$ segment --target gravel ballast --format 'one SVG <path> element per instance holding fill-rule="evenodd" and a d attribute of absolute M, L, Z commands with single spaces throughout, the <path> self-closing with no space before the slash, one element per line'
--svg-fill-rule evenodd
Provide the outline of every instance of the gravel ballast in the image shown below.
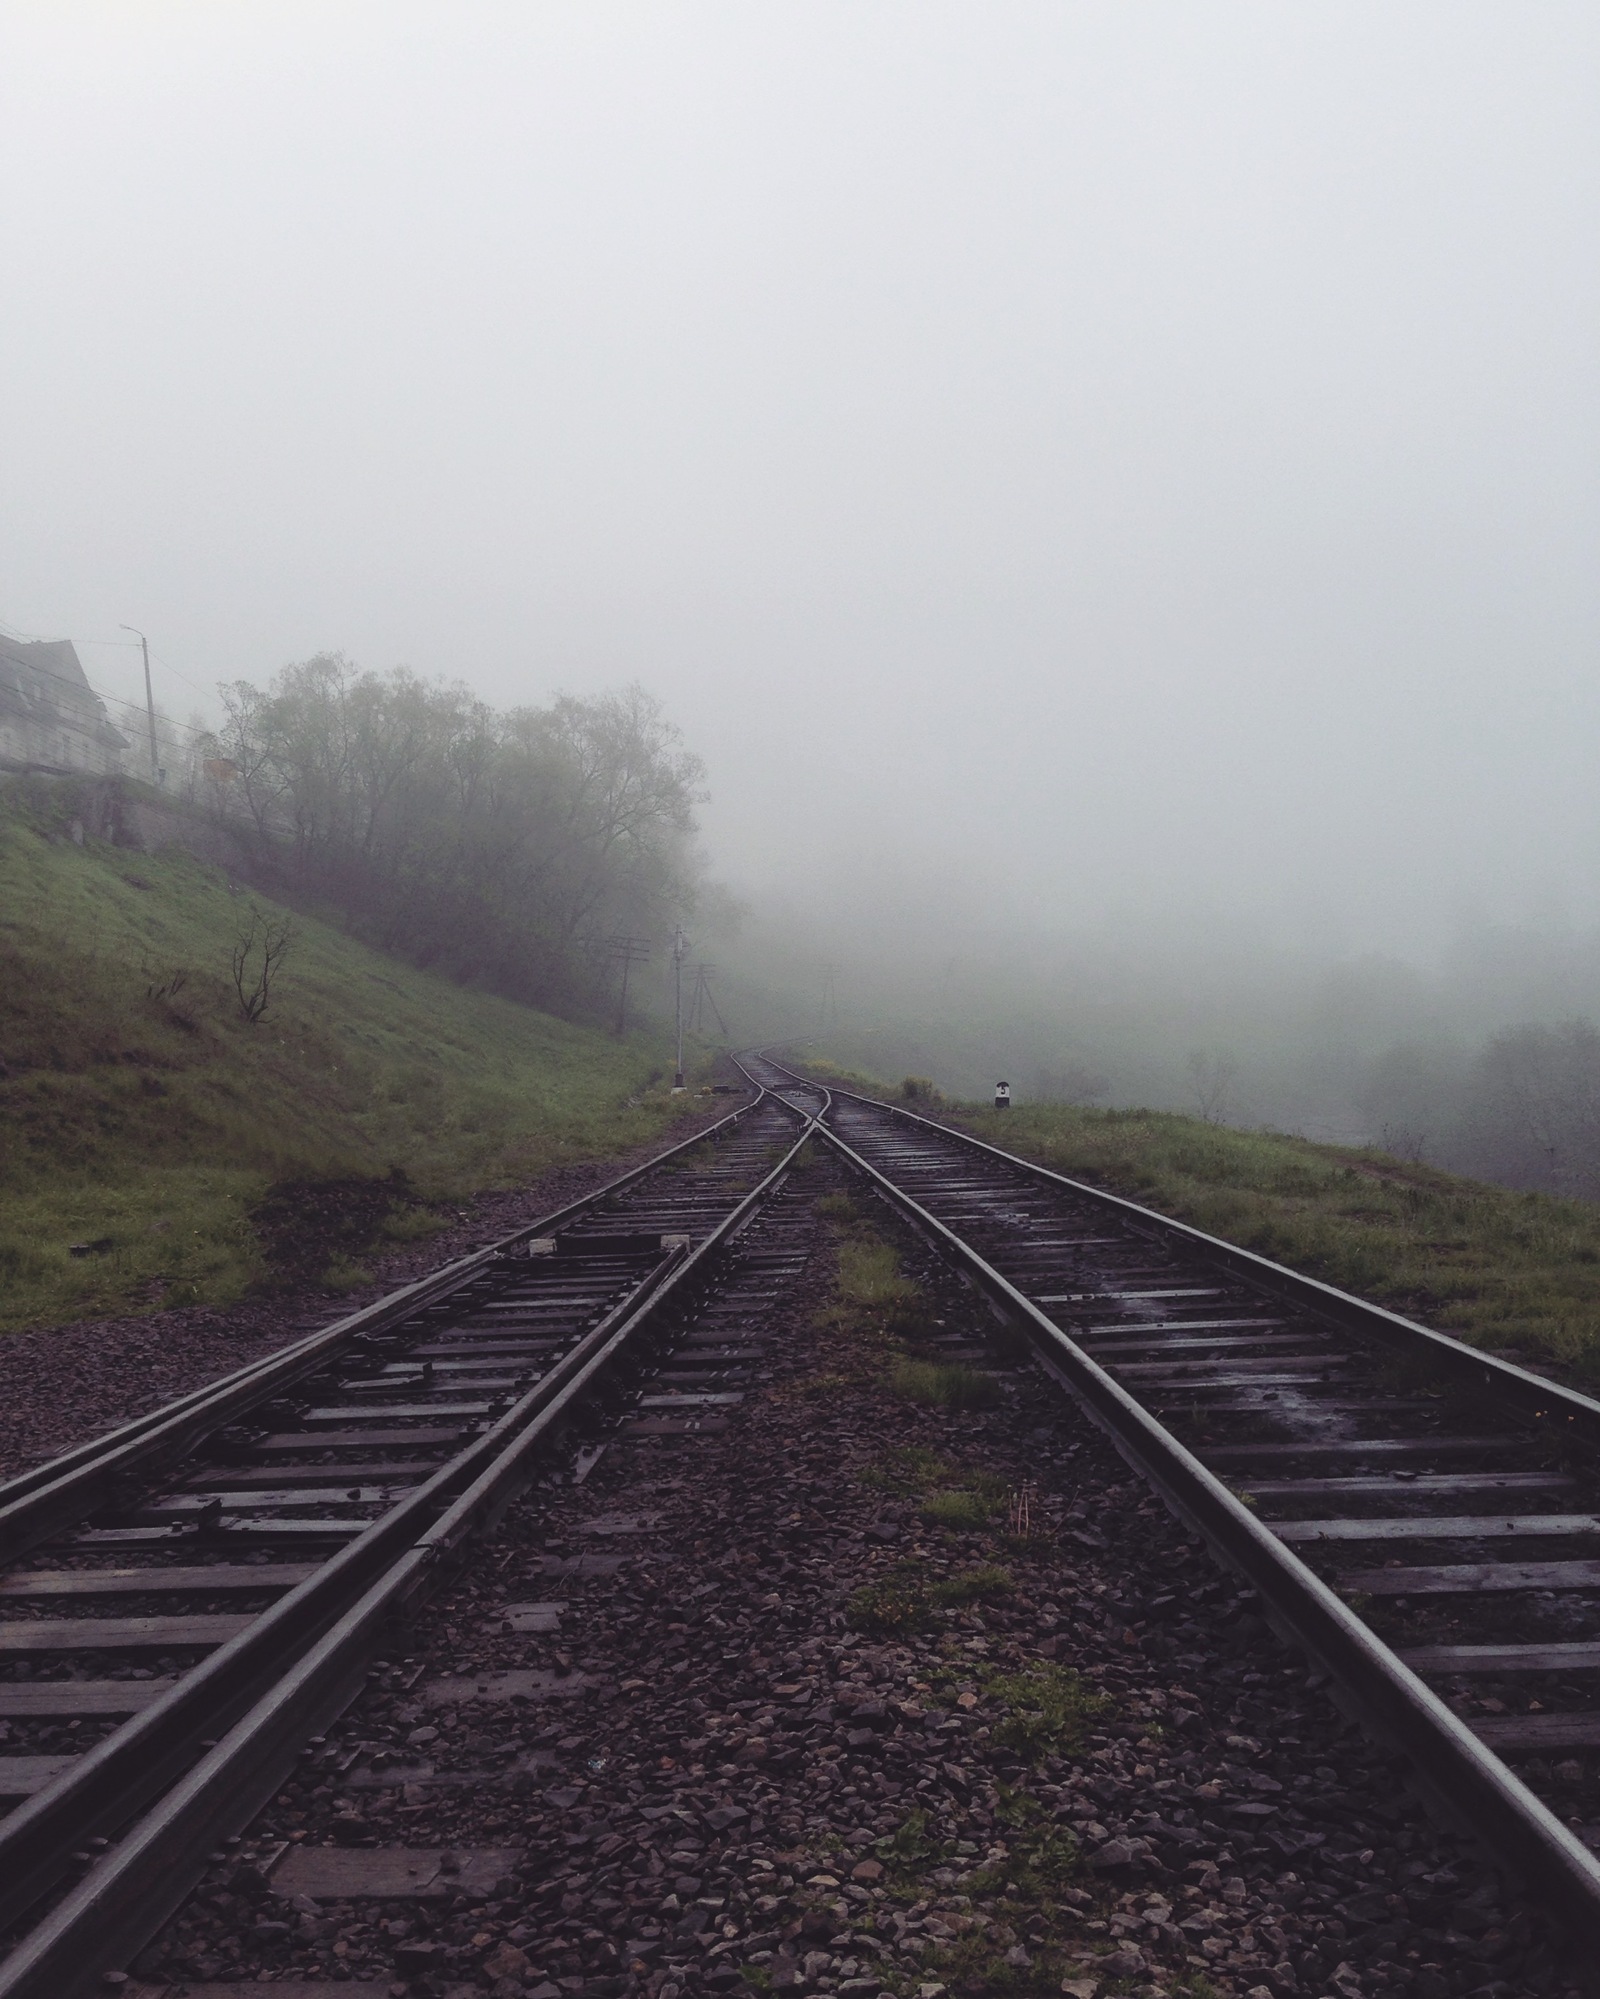
<path fill-rule="evenodd" d="M 135 1966 L 136 1991 L 340 1984 L 397 1994 L 592 1999 L 760 1991 L 911 1995 L 1189 1993 L 1194 1999 L 1561 1994 L 1578 1989 L 1557 1932 L 1462 1834 L 1438 1829 L 1403 1785 L 1403 1765 L 1342 1718 L 1317 1675 L 1272 1637 L 1253 1595 L 1224 1573 L 1043 1375 L 997 1350 L 970 1296 L 916 1244 L 896 1238 L 922 1294 L 913 1308 L 842 1309 L 834 1287 L 841 1231 L 861 1240 L 863 1222 L 812 1213 L 805 1270 L 774 1297 L 748 1297 L 746 1324 L 767 1341 L 738 1406 L 695 1434 L 613 1442 L 580 1485 L 566 1468 L 520 1504 L 375 1674 L 369 1688 Z M 895 1357 L 907 1350 L 959 1370 L 986 1349 L 994 1406 L 956 1407 L 910 1400 Z M 410 1854 L 417 1885 L 403 1892 L 339 1892 L 339 1868 L 384 1864 Z M 833 1168 L 814 1163 L 796 1184 L 825 1193 Z"/>

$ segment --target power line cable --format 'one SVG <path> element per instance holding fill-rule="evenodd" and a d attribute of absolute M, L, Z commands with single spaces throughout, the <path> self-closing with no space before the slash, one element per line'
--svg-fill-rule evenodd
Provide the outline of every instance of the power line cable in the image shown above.
<path fill-rule="evenodd" d="M 167 672 L 181 680 L 199 694 L 213 699 L 216 689 L 211 690 L 209 696 L 207 690 L 174 665 L 167 656 L 157 653 L 152 647 L 150 656 Z"/>
<path fill-rule="evenodd" d="M 106 693 L 89 682 L 86 675 L 78 681 L 31 661 L 20 662 L 29 672 L 43 679 L 53 680 L 79 694 L 86 690 L 104 703 L 132 711 L 142 720 L 145 712 L 142 704 L 133 699 Z M 177 721 L 169 716 L 162 716 L 160 724 L 170 730 L 190 735 L 198 739 L 214 736 L 216 732 L 208 727 L 202 728 L 190 723 Z"/>
<path fill-rule="evenodd" d="M 138 641 L 91 637 L 68 640 L 50 639 L 38 634 L 28 634 L 0 619 L 0 634 L 16 639 L 20 643 L 69 643 L 75 646 L 93 646 L 133 650 L 138 648 Z M 150 655 L 165 671 L 182 681 L 203 697 L 213 698 L 215 690 L 209 690 L 195 682 L 166 656 L 158 653 L 152 647 Z M 101 695 L 105 699 L 122 698 Z"/>

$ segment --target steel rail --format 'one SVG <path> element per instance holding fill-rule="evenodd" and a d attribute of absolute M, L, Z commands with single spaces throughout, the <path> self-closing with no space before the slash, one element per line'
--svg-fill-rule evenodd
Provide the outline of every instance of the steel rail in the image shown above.
<path fill-rule="evenodd" d="M 37 1901 L 66 1869 L 66 1855 L 87 1838 L 113 1831 L 162 1790 L 187 1763 L 201 1734 L 209 1738 L 259 1697 L 284 1672 L 284 1662 L 326 1630 L 386 1563 L 395 1559 L 517 1428 L 557 1394 L 573 1371 L 685 1256 L 681 1248 L 667 1252 L 626 1298 L 494 1425 L 366 1528 L 154 1701 L 0 1822 L 0 1925 L 14 1920 Z"/>
<path fill-rule="evenodd" d="M 74 1886 L 0 1966 L 0 1999 L 83 1999 L 155 1934 L 202 1876 L 210 1850 L 247 1824 L 290 1773 L 303 1741 L 347 1707 L 394 1625 L 447 1578 L 468 1539 L 492 1526 L 531 1479 L 566 1423 L 694 1276 L 744 1228 L 785 1179 L 818 1122 L 811 1116 L 793 1146 L 692 1251 L 677 1247 L 544 1378 L 472 1446 L 137 1719 L 165 1714 L 165 1723 L 141 1734 L 169 1787 L 142 1820 Z M 54 1838 L 57 1854 L 70 1822 L 74 1844 L 89 1833 L 61 1809 L 67 1786 L 59 1783 L 0 1825 L 0 1869 L 29 1863 L 6 1850 L 5 1839 L 19 1819 L 36 1842 Z M 228 1732 L 173 1784 L 173 1740 L 184 1731 L 191 1750 L 200 1724 L 217 1733 L 218 1703 L 191 1698 L 179 1724 L 174 1703 L 212 1667 L 211 1684 L 221 1696 L 233 1685 Z M 94 1773 L 109 1818 L 125 1821 L 142 1764 L 129 1728 L 130 1749 Z M 249 1642 L 272 1620 L 289 1645 L 274 1657 L 265 1638 L 245 1657 Z M 329 1573 L 320 1614 L 306 1622 L 311 1594 Z M 31 1898 L 38 1899 L 40 1870 L 34 1866 Z M 246 1712 L 240 1688 L 254 1687 Z"/>
<path fill-rule="evenodd" d="M 295 1647 L 313 1642 L 392 1547 L 471 1476 L 510 1422 L 548 1401 L 609 1327 L 666 1275 L 685 1252 L 674 1248 L 493 1426 L 431 1472 L 426 1480 L 377 1520 L 352 1533 L 344 1547 L 167 1690 L 0 1822 L 0 1922 L 15 1920 L 66 1871 L 69 1849 L 122 1824 L 192 1760 L 193 1749 L 262 1695 Z M 674 1158 L 724 1133 L 758 1110 L 768 1094 L 758 1086 L 752 1102 L 576 1200 L 275 1356 L 180 1401 L 181 1418 L 169 1436 L 162 1431 L 166 1411 L 153 1412 L 129 1455 L 126 1431 L 72 1454 L 74 1468 L 23 1497 L 21 1511 L 42 1510 L 25 1538 L 31 1546 L 65 1518 L 76 1521 L 122 1485 L 134 1465 L 150 1470 L 153 1458 L 175 1457 L 232 1417 L 323 1365 L 364 1332 L 406 1320 L 422 1306 L 450 1297 L 515 1248 L 591 1212 Z"/>
<path fill-rule="evenodd" d="M 383 1330 L 465 1287 L 477 1273 L 534 1239 L 554 1232 L 689 1149 L 734 1127 L 758 1109 L 767 1092 L 756 1083 L 757 1096 L 750 1103 L 574 1201 L 320 1329 L 310 1335 L 0 1484 L 0 1562 L 11 1560 L 112 1499 L 130 1475 L 181 1455 L 209 1434 L 303 1379 L 357 1339 Z"/>
<path fill-rule="evenodd" d="M 1130 1200 L 998 1148 L 968 1132 L 883 1101 L 831 1085 L 831 1095 L 902 1120 L 982 1154 L 1032 1178 L 1109 1209 L 1138 1228 L 1179 1238 L 1212 1261 L 1287 1301 L 1311 1310 L 1351 1331 L 1410 1355 L 1419 1355 L 1451 1379 L 1555 1428 L 1571 1424 L 1571 1433 L 1600 1446 L 1600 1401 L 1391 1311 Z M 796 1082 L 804 1081 L 764 1052 L 760 1058 Z"/>
<path fill-rule="evenodd" d="M 1089 1354 L 971 1246 L 827 1126 L 825 1109 L 815 1120 L 815 1131 L 969 1279 L 1002 1321 L 1023 1333 L 1047 1372 L 1082 1405 L 1181 1518 L 1201 1534 L 1219 1558 L 1257 1588 L 1276 1619 L 1355 1699 L 1366 1721 L 1411 1761 L 1422 1783 L 1517 1866 L 1531 1893 L 1554 1908 L 1593 1949 L 1600 1952 L 1600 1863 L 1548 1808 L 1346 1604 L 1343 1600 Z M 1225 1252 L 1258 1280 L 1265 1272 L 1287 1281 L 1296 1297 L 1325 1309 L 1327 1298 L 1380 1320 L 1386 1331 L 1423 1335 L 1430 1354 L 1454 1341 L 1132 1203 L 1021 1160 L 971 1136 L 848 1091 L 838 1096 L 898 1116 L 1133 1217 L 1148 1227 L 1175 1232 L 1212 1255 Z M 1518 1369 L 1506 1370 L 1543 1389 L 1547 1407 L 1552 1386 Z M 1561 1390 L 1599 1418 L 1600 1404 Z"/>

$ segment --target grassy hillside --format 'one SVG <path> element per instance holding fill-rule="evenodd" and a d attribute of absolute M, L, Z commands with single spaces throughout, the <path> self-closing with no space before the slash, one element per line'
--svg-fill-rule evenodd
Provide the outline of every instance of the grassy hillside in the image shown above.
<path fill-rule="evenodd" d="M 1499 1352 L 1560 1361 L 1592 1388 L 1600 1381 L 1600 1206 L 1509 1190 L 1397 1160 L 1381 1152 L 1315 1143 L 1278 1133 L 1244 1131 L 1161 1112 L 1020 1104 L 1005 1114 L 975 1105 L 942 1105 L 934 1112 L 996 1145 L 1134 1200 L 1313 1276 Z M 857 1079 L 855 1086 L 892 1099 L 898 1092 Z"/>
<path fill-rule="evenodd" d="M 662 1052 L 641 1037 L 625 1044 L 406 968 L 311 920 L 295 917 L 296 937 L 264 1018 L 245 1020 L 230 978 L 230 953 L 253 908 L 282 917 L 262 896 L 232 891 L 222 875 L 177 851 L 154 856 L 67 839 L 49 823 L 49 796 L 31 817 L 0 792 L 0 1330 L 97 1313 L 234 1297 L 265 1273 L 261 1230 L 251 1218 L 269 1185 L 304 1178 L 407 1175 L 424 1203 L 518 1182 L 553 1164 L 612 1152 L 658 1135 L 674 1116 L 673 1100 L 653 1083 Z M 426 1208 L 383 1196 L 368 1205 L 392 1235 L 428 1228 Z M 71 1244 L 98 1244 L 92 1255 L 71 1256 Z"/>

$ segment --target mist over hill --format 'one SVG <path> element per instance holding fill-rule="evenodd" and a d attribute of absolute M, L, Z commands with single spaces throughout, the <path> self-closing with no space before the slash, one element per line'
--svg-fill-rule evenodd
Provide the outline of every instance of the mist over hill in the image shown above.
<path fill-rule="evenodd" d="M 1342 1143 L 1369 1144 L 1513 1185 L 1600 1196 L 1600 1030 L 1600 930 L 1472 928 L 1423 963 L 1376 950 L 1342 955 L 1214 927 L 1199 935 L 1053 929 L 1035 913 L 995 907 L 949 880 L 823 904 L 798 895 L 750 897 L 714 941 L 725 1005 L 741 1032 L 772 1037 L 891 1080 L 917 1073 L 953 1097 L 985 1099 L 1002 1076 L 1020 1100 L 1174 1109 L 1240 1127 L 1264 1126 Z"/>
<path fill-rule="evenodd" d="M 457 10 L 353 0 L 332 9 L 10 10 L 0 151 L 13 200 L 0 499 L 0 620 L 27 640 L 72 636 L 96 693 L 143 716 L 146 641 L 157 705 L 215 704 L 218 681 L 260 689 L 334 646 L 389 682 L 357 813 L 326 812 L 324 737 L 291 727 L 271 747 L 302 844 L 291 889 L 390 949 L 525 1000 L 606 1020 L 617 954 L 654 939 L 639 990 L 660 1012 L 669 933 L 684 921 L 734 1033 L 817 1036 L 878 1071 L 929 1071 L 945 1086 L 1150 1102 L 1393 1145 L 1547 1184 L 1589 1187 L 1597 976 L 1600 428 L 1596 9 L 1562 0 L 1506 11 L 1463 0 L 1310 9 L 1072 6 Z M 586 784 L 595 723 L 631 684 L 647 688 L 707 770 L 702 870 L 688 864 L 688 774 L 668 780 L 625 866 Z M 476 784 L 471 812 L 440 818 L 458 780 Z M 750 910 L 735 936 L 709 877 Z"/>

